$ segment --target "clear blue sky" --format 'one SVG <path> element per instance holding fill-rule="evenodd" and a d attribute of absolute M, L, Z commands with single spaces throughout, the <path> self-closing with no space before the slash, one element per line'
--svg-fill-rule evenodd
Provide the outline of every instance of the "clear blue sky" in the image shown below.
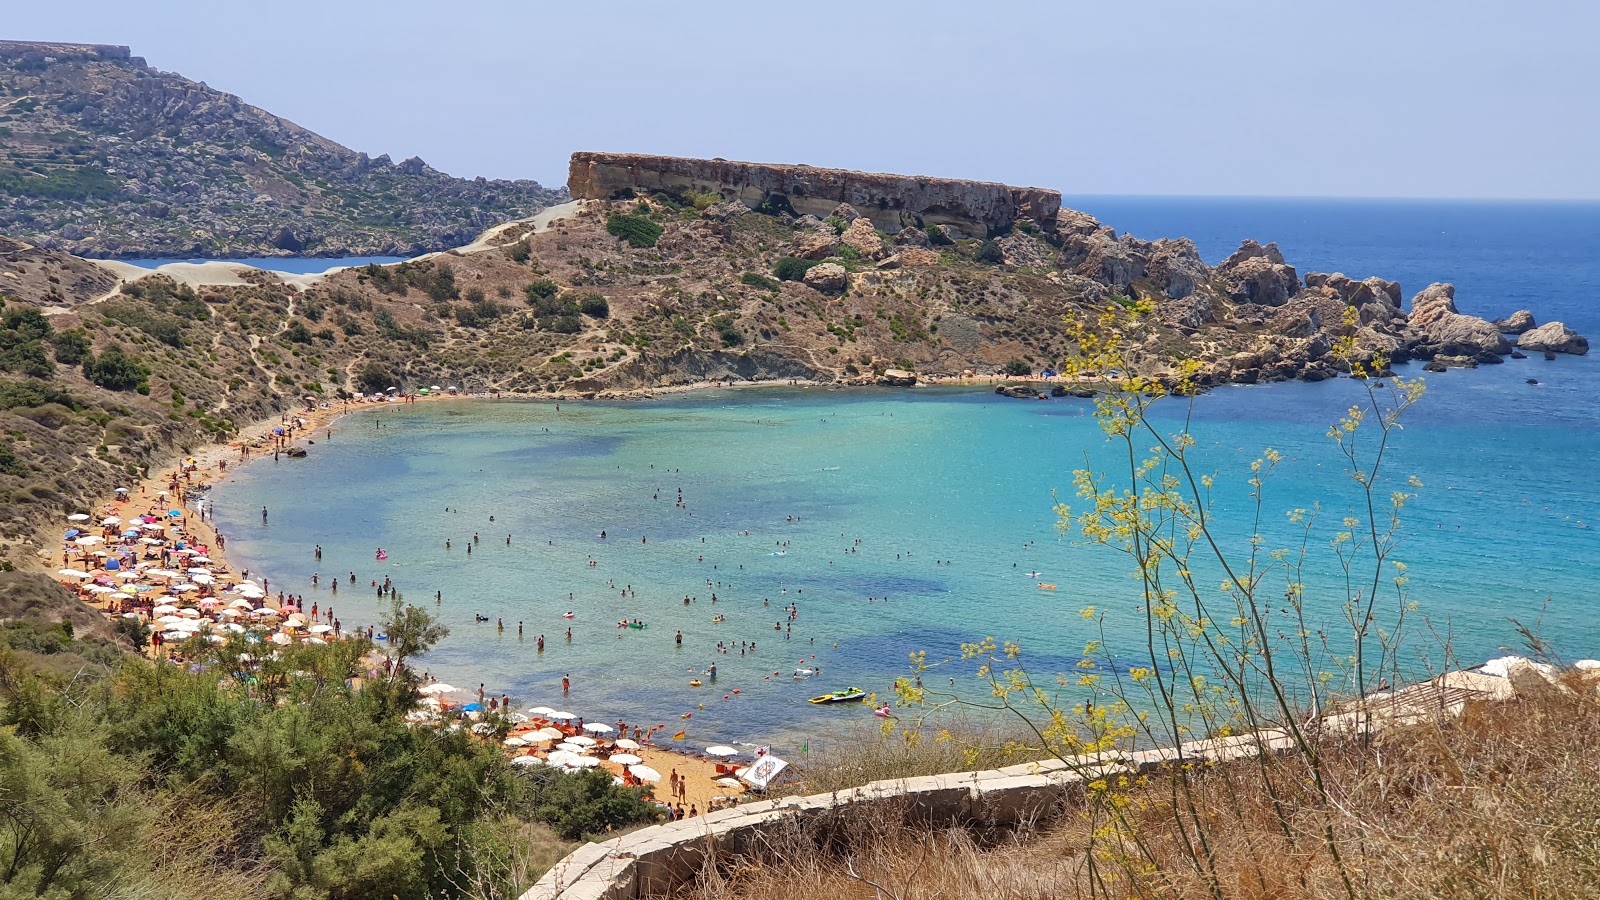
<path fill-rule="evenodd" d="M 3 37 L 129 44 L 152 65 L 203 81 L 359 150 L 400 159 L 416 154 L 447 173 L 564 182 L 568 153 L 583 149 L 731 158 L 988 179 L 1087 193 L 1330 196 L 1600 198 L 1600 1 L 1292 0 L 1276 3 L 945 0 L 678 2 L 535 0 L 460 2 L 109 0 L 10 3 Z"/>

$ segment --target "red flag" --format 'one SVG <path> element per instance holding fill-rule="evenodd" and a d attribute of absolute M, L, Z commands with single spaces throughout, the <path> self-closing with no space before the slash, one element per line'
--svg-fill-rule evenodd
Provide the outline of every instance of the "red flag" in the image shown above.
<path fill-rule="evenodd" d="M 686 735 L 686 730 L 681 730 L 673 735 L 671 739 L 674 740 L 681 740 L 685 739 Z"/>

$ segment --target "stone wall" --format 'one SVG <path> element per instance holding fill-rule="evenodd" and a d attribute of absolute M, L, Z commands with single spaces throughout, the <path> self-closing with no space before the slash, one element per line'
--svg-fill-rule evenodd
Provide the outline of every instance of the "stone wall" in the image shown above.
<path fill-rule="evenodd" d="M 797 213 L 826 217 L 841 203 L 849 204 L 881 230 L 895 232 L 906 226 L 950 224 L 981 237 L 1003 232 L 1021 217 L 1028 217 L 1047 230 L 1052 230 L 1062 201 L 1058 190 L 1013 187 L 998 183 L 817 168 L 803 165 L 770 164 L 643 155 L 578 152 L 571 157 L 568 187 L 574 199 L 608 200 L 627 194 L 714 192 L 729 200 L 737 199 L 754 208 L 786 205 Z"/>
<path fill-rule="evenodd" d="M 1115 775 L 1148 773 L 1179 762 L 1227 762 L 1291 750 L 1296 742 L 1286 730 L 1272 729 L 1257 733 L 1188 742 L 1177 748 L 1163 748 L 1099 757 L 1024 763 L 999 769 L 879 781 L 846 791 L 753 802 L 690 819 L 645 828 L 605 842 L 586 844 L 555 865 L 519 900 L 631 900 L 667 894 L 690 881 L 710 857 L 758 852 L 845 816 L 867 814 L 896 819 L 912 827 L 979 827 L 992 830 L 1036 826 L 1061 814 L 1081 798 L 1084 785 L 1093 779 Z M 1459 715 L 1471 699 L 1505 699 L 1513 694 L 1509 678 L 1458 670 L 1415 685 L 1335 708 L 1318 723 L 1325 734 L 1375 730 Z"/>
<path fill-rule="evenodd" d="M 131 50 L 128 46 L 92 44 L 0 40 L 0 58 L 15 59 L 34 57 L 41 59 L 48 57 L 56 60 L 71 59 L 131 60 Z"/>

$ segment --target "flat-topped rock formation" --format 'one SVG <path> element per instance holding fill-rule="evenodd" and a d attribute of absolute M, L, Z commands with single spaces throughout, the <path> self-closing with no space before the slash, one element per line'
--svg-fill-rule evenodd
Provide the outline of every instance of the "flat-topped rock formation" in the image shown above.
<path fill-rule="evenodd" d="M 676 195 L 711 192 L 758 209 L 780 209 L 827 218 L 841 202 L 851 206 L 881 230 L 893 233 L 907 226 L 951 225 L 982 237 L 1004 232 L 1021 218 L 1031 219 L 1046 231 L 1053 231 L 1062 200 L 1059 191 L 968 180 L 862 172 L 797 165 L 757 163 L 632 154 L 577 152 L 571 158 L 568 189 L 576 199 L 609 200 L 635 193 L 647 195 L 658 191 Z"/>

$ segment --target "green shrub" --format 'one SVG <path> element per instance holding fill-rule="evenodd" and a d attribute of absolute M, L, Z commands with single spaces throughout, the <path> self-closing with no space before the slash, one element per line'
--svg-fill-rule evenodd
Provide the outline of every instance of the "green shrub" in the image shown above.
<path fill-rule="evenodd" d="M 1009 376 L 1017 377 L 1029 375 L 1032 370 L 1031 366 L 1025 361 L 1020 359 L 1012 359 L 1006 363 L 1003 369 L 1004 373 Z"/>
<path fill-rule="evenodd" d="M 785 257 L 777 262 L 773 270 L 773 274 L 782 281 L 794 281 L 801 280 L 809 269 L 818 264 L 818 261 L 804 259 L 793 257 Z"/>
<path fill-rule="evenodd" d="M 84 375 L 93 383 L 103 388 L 115 391 L 137 390 L 147 394 L 149 370 L 135 358 L 126 353 L 120 345 L 111 345 L 97 357 L 90 355 L 82 363 Z"/>
<path fill-rule="evenodd" d="M 570 314 L 539 317 L 537 321 L 541 330 L 565 334 L 575 334 L 583 331 L 583 323 L 579 316 Z"/>
<path fill-rule="evenodd" d="M 509 257 L 515 262 L 522 264 L 528 263 L 531 258 L 531 250 L 527 240 L 521 240 L 511 245 L 508 251 Z"/>
<path fill-rule="evenodd" d="M 579 311 L 584 315 L 594 318 L 607 318 L 609 314 L 609 304 L 605 297 L 596 293 L 589 293 L 581 296 L 578 300 Z"/>
<path fill-rule="evenodd" d="M 560 291 L 560 287 L 555 281 L 548 279 L 541 279 L 526 286 L 524 290 L 528 300 L 531 304 L 540 299 L 548 299 L 557 295 Z"/>
<path fill-rule="evenodd" d="M 781 285 L 776 281 L 754 272 L 746 272 L 741 277 L 741 283 L 745 285 L 768 291 L 776 291 L 780 290 Z"/>
<path fill-rule="evenodd" d="M 635 248 L 645 248 L 654 247 L 663 232 L 662 226 L 640 215 L 617 214 L 610 215 L 607 222 L 607 231 L 613 235 L 626 241 Z"/>
<path fill-rule="evenodd" d="M 922 230 L 932 244 L 937 245 L 949 245 L 953 243 L 944 230 L 934 225 L 928 225 Z"/>
<path fill-rule="evenodd" d="M 714 319 L 712 323 L 719 333 L 723 346 L 729 348 L 737 346 L 743 342 L 743 337 L 737 329 L 731 317 L 722 316 Z"/>
<path fill-rule="evenodd" d="M 367 361 L 355 375 L 355 386 L 357 390 L 366 393 L 382 393 L 392 386 L 399 386 L 400 382 L 388 367 L 376 361 Z"/>
<path fill-rule="evenodd" d="M 1003 262 L 1003 254 L 996 242 L 992 240 L 985 240 L 975 253 L 975 259 L 980 262 L 992 264 L 999 264 Z"/>
<path fill-rule="evenodd" d="M 87 335 L 81 328 L 56 334 L 51 340 L 56 361 L 62 364 L 72 366 L 79 365 L 90 352 L 91 344 Z"/>

